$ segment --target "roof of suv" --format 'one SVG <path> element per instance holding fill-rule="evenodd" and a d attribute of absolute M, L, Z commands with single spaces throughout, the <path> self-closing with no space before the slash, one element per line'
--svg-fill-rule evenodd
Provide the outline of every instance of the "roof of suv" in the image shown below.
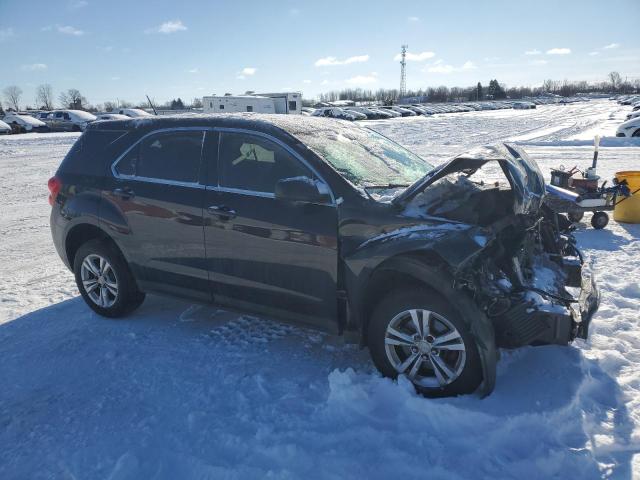
<path fill-rule="evenodd" d="M 276 129 L 282 129 L 290 134 L 314 132 L 320 130 L 329 130 L 334 131 L 341 128 L 361 128 L 354 125 L 350 122 L 329 118 L 298 115 L 246 113 L 230 113 L 228 114 L 187 114 L 133 118 L 126 120 L 107 120 L 94 122 L 88 125 L 88 130 L 150 130 L 185 127 L 211 127 L 244 128 L 265 131 Z"/>

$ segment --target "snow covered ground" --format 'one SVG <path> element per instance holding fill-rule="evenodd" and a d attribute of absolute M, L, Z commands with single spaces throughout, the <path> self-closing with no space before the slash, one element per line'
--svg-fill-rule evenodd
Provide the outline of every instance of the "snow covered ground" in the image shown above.
<path fill-rule="evenodd" d="M 640 473 L 640 225 L 612 224 L 600 232 L 583 226 L 577 235 L 582 249 L 595 264 L 603 294 L 603 303 L 593 322 L 590 340 L 572 346 L 527 348 L 502 354 L 495 393 L 486 399 L 469 397 L 430 400 L 417 396 L 407 382 L 382 379 L 375 371 L 366 353 L 329 336 L 271 321 L 153 296 L 132 317 L 109 321 L 92 314 L 78 296 L 71 274 L 63 267 L 50 241 L 46 183 L 78 134 L 35 134 L 0 137 L 0 181 L 3 187 L 0 220 L 0 478 L 129 479 L 220 478 L 632 478 Z M 405 144 L 435 164 L 472 146 L 508 139 L 517 139 L 545 171 L 556 165 L 587 167 L 591 161 L 590 137 L 597 133 L 605 136 L 598 171 L 608 179 L 618 170 L 640 169 L 640 142 L 611 138 L 629 109 L 605 100 L 563 106 L 542 106 L 535 110 L 476 112 L 370 122 L 366 124 Z"/>

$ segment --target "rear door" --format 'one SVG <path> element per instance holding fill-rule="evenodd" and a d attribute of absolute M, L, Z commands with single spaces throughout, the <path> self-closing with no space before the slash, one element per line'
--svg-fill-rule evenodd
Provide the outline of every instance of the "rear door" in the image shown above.
<path fill-rule="evenodd" d="M 204 132 L 201 128 L 153 132 L 146 136 L 121 157 L 112 167 L 112 174 L 104 193 L 108 205 L 116 210 L 124 219 L 123 225 L 115 227 L 117 241 L 121 244 L 136 275 L 147 288 L 185 296 L 210 300 L 203 235 L 203 217 L 204 185 L 199 182 L 202 174 L 201 155 Z"/>
<path fill-rule="evenodd" d="M 74 124 L 69 114 L 70 113 L 64 112 L 62 118 L 61 122 L 61 126 L 64 130 L 71 131 L 73 130 Z"/>
<path fill-rule="evenodd" d="M 54 130 L 62 130 L 63 112 L 59 112 L 54 112 L 51 117 L 49 124 L 51 129 Z"/>
<path fill-rule="evenodd" d="M 205 240 L 212 292 L 217 302 L 287 318 L 326 330 L 335 331 L 337 327 L 336 313 L 337 255 L 337 210 L 334 202 L 319 204 L 283 201 L 275 198 L 275 184 L 279 179 L 303 176 L 319 179 L 318 175 L 294 152 L 276 139 L 248 131 L 222 131 L 209 137 L 205 147 L 205 159 L 210 173 L 205 202 Z"/>

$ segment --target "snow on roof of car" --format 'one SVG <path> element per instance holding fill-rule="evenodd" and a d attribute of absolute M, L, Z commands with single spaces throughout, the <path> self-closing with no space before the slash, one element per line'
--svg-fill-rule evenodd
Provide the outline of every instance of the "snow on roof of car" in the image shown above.
<path fill-rule="evenodd" d="M 45 123 L 29 115 L 23 114 L 12 113 L 5 115 L 5 119 L 9 118 L 12 119 L 17 119 L 21 121 L 30 125 L 37 126 L 41 126 L 45 125 Z"/>
<path fill-rule="evenodd" d="M 83 120 L 90 120 L 88 121 L 96 120 L 97 117 L 91 113 L 80 110 L 73 110 L 69 109 L 71 110 L 63 110 L 73 116 L 74 116 Z"/>
<path fill-rule="evenodd" d="M 299 115 L 249 113 L 234 113 L 212 114 L 188 113 L 184 114 L 155 116 L 139 118 L 131 118 L 127 120 L 107 120 L 96 123 L 90 124 L 89 129 L 101 129 L 122 128 L 126 129 L 147 128 L 167 128 L 183 126 L 236 126 L 243 124 L 257 128 L 264 128 L 274 127 L 282 129 L 292 135 L 328 130 L 362 128 L 350 122 L 333 118 L 316 117 Z"/>

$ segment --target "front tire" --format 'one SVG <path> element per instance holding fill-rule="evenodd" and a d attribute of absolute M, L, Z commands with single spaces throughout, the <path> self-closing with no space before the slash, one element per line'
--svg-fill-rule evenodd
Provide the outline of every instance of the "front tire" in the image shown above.
<path fill-rule="evenodd" d="M 106 241 L 95 239 L 87 242 L 79 248 L 74 258 L 74 271 L 77 287 L 88 306 L 101 316 L 115 318 L 124 316 L 139 307 L 145 299 L 145 294 L 139 291 L 135 281 L 126 262 L 118 250 Z"/>
<path fill-rule="evenodd" d="M 373 362 L 382 374 L 393 379 L 403 373 L 414 385 L 417 391 L 427 396 L 446 396 L 473 393 L 481 383 L 482 373 L 480 359 L 476 343 L 460 316 L 442 297 L 424 289 L 412 289 L 393 292 L 384 298 L 375 309 L 368 327 L 368 345 Z"/>

